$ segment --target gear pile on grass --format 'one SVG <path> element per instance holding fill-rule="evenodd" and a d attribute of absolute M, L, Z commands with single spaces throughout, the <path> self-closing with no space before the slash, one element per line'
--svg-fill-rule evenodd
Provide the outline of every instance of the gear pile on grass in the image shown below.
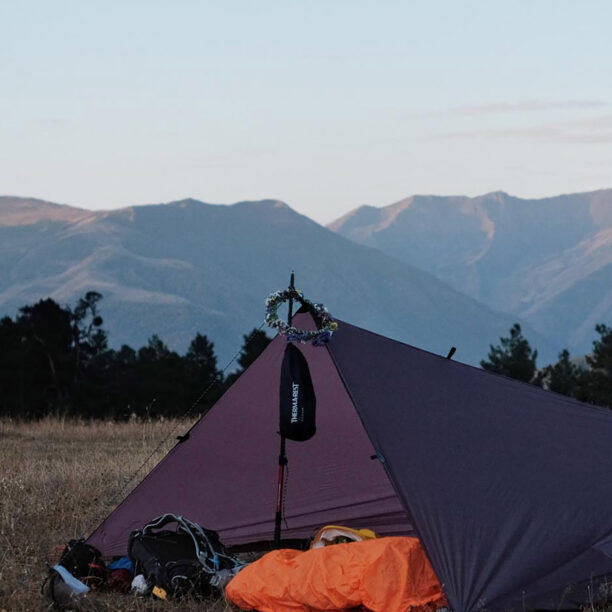
<path fill-rule="evenodd" d="M 295 342 L 304 343 L 311 342 L 315 346 L 322 346 L 330 340 L 334 331 L 338 329 L 338 324 L 325 307 L 321 304 L 312 302 L 305 298 L 300 291 L 293 289 L 273 292 L 266 300 L 266 314 L 265 321 L 268 325 L 282 335 L 286 336 L 288 342 Z M 317 330 L 300 330 L 279 318 L 278 312 L 279 306 L 291 299 L 297 301 L 312 313 L 320 326 Z"/>

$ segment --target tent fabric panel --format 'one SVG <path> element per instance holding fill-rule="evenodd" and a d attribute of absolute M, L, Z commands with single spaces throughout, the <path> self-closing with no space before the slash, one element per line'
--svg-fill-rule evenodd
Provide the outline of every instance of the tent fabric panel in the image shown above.
<path fill-rule="evenodd" d="M 279 389 L 280 369 L 287 340 L 277 337 L 206 415 L 191 430 L 189 439 L 175 447 L 93 533 L 88 541 L 108 555 L 124 554 L 130 532 L 157 516 L 168 512 L 182 515 L 218 532 L 226 545 L 273 539 L 279 444 Z M 299 345 L 309 364 L 317 399 L 317 434 L 306 442 L 287 441 L 288 471 L 282 538 L 309 537 L 324 524 L 339 523 L 359 527 L 372 527 L 385 534 L 410 535 L 414 533 L 403 506 L 379 462 L 371 459 L 373 448 L 326 349 L 309 345 Z M 311 315 L 298 315 L 297 325 L 313 325 Z"/>
<path fill-rule="evenodd" d="M 390 478 L 401 495 L 455 611 L 501 607 L 504 602 L 528 597 L 537 603 L 538 593 L 556 588 L 563 591 L 569 579 L 575 582 L 612 571 L 609 557 L 587 554 L 595 545 L 611 536 L 612 491 L 606 485 L 612 475 L 612 413 L 540 389 L 443 358 L 342 323 L 328 348 L 377 451 L 382 454 Z"/>

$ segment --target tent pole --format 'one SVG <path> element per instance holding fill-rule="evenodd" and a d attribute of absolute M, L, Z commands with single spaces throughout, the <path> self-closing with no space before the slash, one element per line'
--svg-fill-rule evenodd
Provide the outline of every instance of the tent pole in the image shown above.
<path fill-rule="evenodd" d="M 285 437 L 281 435 L 279 456 L 278 463 L 278 481 L 276 507 L 274 537 L 274 548 L 278 550 L 281 546 L 281 526 L 283 510 L 284 487 L 285 479 L 285 469 L 288 462 L 286 451 L 286 442 Z M 288 317 L 287 322 L 291 326 L 293 313 L 293 298 L 290 297 L 288 303 Z M 294 284 L 294 273 L 292 270 L 289 288 L 292 292 L 295 289 Z"/>

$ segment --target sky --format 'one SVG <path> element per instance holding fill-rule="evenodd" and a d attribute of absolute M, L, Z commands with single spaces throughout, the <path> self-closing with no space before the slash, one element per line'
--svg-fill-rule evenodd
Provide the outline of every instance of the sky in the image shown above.
<path fill-rule="evenodd" d="M 0 1 L 0 195 L 28 196 L 91 209 L 107 209 L 193 197 L 212 204 L 269 198 L 278 199 L 323 224 L 363 204 L 384 206 L 414 194 L 475 195 L 498 190 L 529 198 L 612 187 L 612 1 L 516 0 L 293 1 L 81 0 Z"/>

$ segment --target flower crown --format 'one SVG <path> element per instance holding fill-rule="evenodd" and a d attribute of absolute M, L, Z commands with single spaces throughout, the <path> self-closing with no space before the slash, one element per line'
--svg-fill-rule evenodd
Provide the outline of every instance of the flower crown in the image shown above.
<path fill-rule="evenodd" d="M 280 334 L 286 336 L 288 342 L 295 342 L 306 343 L 311 341 L 314 346 L 322 346 L 330 340 L 334 331 L 338 329 L 338 324 L 322 304 L 314 303 L 305 298 L 301 292 L 295 289 L 273 292 L 266 300 L 266 313 L 265 322 Z M 278 315 L 279 306 L 290 299 L 294 299 L 307 308 L 318 320 L 321 326 L 319 329 L 313 331 L 301 330 L 296 328 L 281 320 Z"/>

